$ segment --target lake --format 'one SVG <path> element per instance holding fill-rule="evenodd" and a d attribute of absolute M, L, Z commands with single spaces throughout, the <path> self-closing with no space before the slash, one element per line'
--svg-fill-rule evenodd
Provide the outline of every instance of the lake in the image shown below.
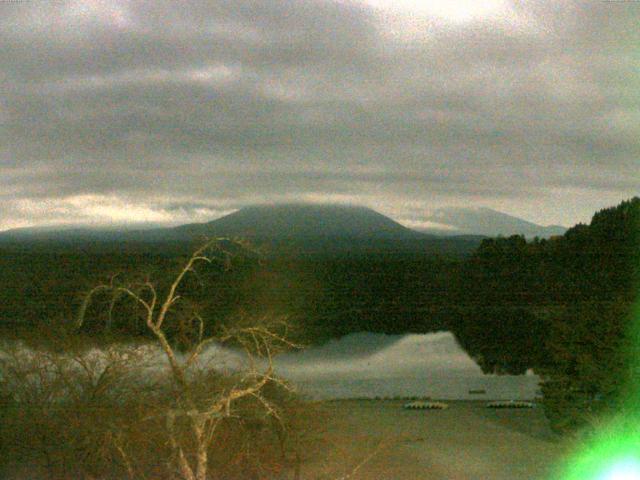
<path fill-rule="evenodd" d="M 274 361 L 276 373 L 286 379 L 302 393 L 315 399 L 382 398 L 407 397 L 430 397 L 434 399 L 465 400 L 532 400 L 538 396 L 539 377 L 529 372 L 525 375 L 486 375 L 458 344 L 453 334 L 449 332 L 422 334 L 389 335 L 363 332 L 348 335 L 321 345 L 279 355 Z M 213 344 L 201 353 L 200 368 L 215 368 L 223 370 L 234 370 L 242 366 L 246 358 L 243 352 Z M 163 354 L 156 345 L 137 346 L 136 367 L 143 381 L 163 375 L 167 364 Z M 85 352 L 84 357 L 101 369 L 107 364 L 105 351 L 93 348 Z M 33 352 L 26 347 L 20 347 L 21 352 L 29 357 Z M 116 346 L 125 352 L 134 347 Z"/>
<path fill-rule="evenodd" d="M 529 372 L 525 375 L 486 375 L 458 344 L 453 334 L 449 332 L 422 334 L 388 335 L 363 332 L 349 335 L 306 350 L 281 355 L 276 361 L 276 371 L 296 385 L 302 392 L 319 399 L 427 396 L 436 399 L 466 400 L 471 399 L 498 399 L 531 400 L 537 397 L 539 377 Z"/>

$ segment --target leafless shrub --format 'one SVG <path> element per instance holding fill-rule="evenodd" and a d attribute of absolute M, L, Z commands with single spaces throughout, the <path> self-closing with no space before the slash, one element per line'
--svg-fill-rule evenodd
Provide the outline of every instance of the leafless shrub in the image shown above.
<path fill-rule="evenodd" d="M 130 380 L 138 351 L 112 346 L 102 351 L 92 350 L 80 352 L 69 351 L 65 353 L 48 350 L 34 350 L 19 343 L 3 347 L 0 361 L 0 389 L 3 400 L 0 428 L 2 465 L 6 471 L 16 470 L 20 467 L 28 469 L 30 478 L 82 478 L 111 464 L 109 434 L 128 419 L 128 399 L 132 398 L 136 384 Z"/>

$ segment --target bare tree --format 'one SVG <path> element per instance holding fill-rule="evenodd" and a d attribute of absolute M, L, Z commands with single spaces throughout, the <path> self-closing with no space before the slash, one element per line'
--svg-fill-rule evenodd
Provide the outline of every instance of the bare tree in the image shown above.
<path fill-rule="evenodd" d="M 47 331 L 48 341 L 33 349 L 20 343 L 0 347 L 0 414 L 5 420 L 0 425 L 0 467 L 0 477 L 4 471 L 27 470 L 31 478 L 108 478 L 205 480 L 214 478 L 237 479 L 296 479 L 301 477 L 301 465 L 313 456 L 325 459 L 332 454 L 322 449 L 323 412 L 292 394 L 288 384 L 274 374 L 273 357 L 282 350 L 299 347 L 290 341 L 287 322 L 269 317 L 239 317 L 229 325 L 207 325 L 191 295 L 189 277 L 199 279 L 204 267 L 215 263 L 225 269 L 243 245 L 215 238 L 196 250 L 162 288 L 148 279 L 127 282 L 117 275 L 91 289 L 84 299 L 74 326 L 76 331 L 84 325 L 91 305 L 100 297 L 108 315 L 105 327 L 110 328 L 114 311 L 127 312 L 127 316 L 140 321 L 153 340 L 152 345 L 133 342 L 105 343 L 64 329 Z M 228 372 L 218 356 L 208 354 L 221 344 L 232 344 L 244 352 L 241 363 Z M 340 478 L 355 478 L 380 448 L 368 453 Z M 339 462 L 341 471 L 351 460 Z"/>
<path fill-rule="evenodd" d="M 175 396 L 175 407 L 163 412 L 169 441 L 179 475 L 186 480 L 204 480 L 208 478 L 209 464 L 209 453 L 215 432 L 221 421 L 232 416 L 234 404 L 244 398 L 250 397 L 258 401 L 268 415 L 282 422 L 276 405 L 262 393 L 268 384 L 276 384 L 288 390 L 288 385 L 274 374 L 273 357 L 280 349 L 296 346 L 286 338 L 286 334 L 276 333 L 273 323 L 263 319 L 257 324 L 219 329 L 219 335 L 205 336 L 205 321 L 195 308 L 182 309 L 179 314 L 188 317 L 186 324 L 194 326 L 196 339 L 185 354 L 176 350 L 167 335 L 167 323 L 177 304 L 183 300 L 179 290 L 187 274 L 196 274 L 196 266 L 202 263 L 209 264 L 217 262 L 228 265 L 233 254 L 226 246 L 228 239 L 217 238 L 207 242 L 193 253 L 175 277 L 164 295 L 160 294 L 152 282 L 148 281 L 131 284 L 117 283 L 117 277 L 112 277 L 110 283 L 98 285 L 88 293 L 81 307 L 76 324 L 78 328 L 83 325 L 87 310 L 93 297 L 100 292 L 111 294 L 110 313 L 116 302 L 128 299 L 138 305 L 142 310 L 146 326 L 161 348 L 168 365 Z M 247 368 L 232 386 L 220 389 L 213 397 L 203 398 L 194 391 L 193 373 L 203 350 L 208 344 L 232 342 L 243 347 L 247 360 Z M 177 431 L 177 423 L 185 419 L 192 437 L 187 442 Z M 130 464 L 127 454 L 121 444 L 116 444 L 126 466 Z M 287 327 L 284 322 L 276 322 L 281 326 Z M 132 467 L 126 469 L 133 475 Z"/>

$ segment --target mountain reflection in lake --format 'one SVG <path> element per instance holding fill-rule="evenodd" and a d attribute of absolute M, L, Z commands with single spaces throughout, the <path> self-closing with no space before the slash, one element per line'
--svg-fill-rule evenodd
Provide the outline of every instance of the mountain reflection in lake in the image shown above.
<path fill-rule="evenodd" d="M 442 399 L 533 399 L 538 389 L 539 377 L 532 374 L 518 376 L 508 375 L 485 375 L 477 365 L 458 344 L 450 331 L 427 334 L 390 335 L 367 333 L 352 334 L 306 350 L 282 355 L 276 361 L 276 371 L 299 387 L 301 391 L 315 398 L 357 398 L 425 396 Z M 485 393 L 468 393 L 471 391 L 484 391 Z"/>
<path fill-rule="evenodd" d="M 281 354 L 274 361 L 276 373 L 288 380 L 302 393 L 317 399 L 427 396 L 436 399 L 512 399 L 529 400 L 535 398 L 540 377 L 532 374 L 519 376 L 505 375 L 486 375 L 457 343 L 453 334 L 449 332 L 422 334 L 388 335 L 362 332 L 350 335 L 299 351 Z M 123 352 L 136 351 L 136 370 L 139 382 L 163 378 L 167 367 L 166 358 L 156 345 L 136 346 L 112 345 Z M 246 355 L 241 351 L 212 344 L 202 352 L 197 363 L 201 369 L 213 368 L 223 371 L 234 371 L 246 365 Z M 109 351 L 92 348 L 83 354 L 84 360 L 104 369 L 108 362 Z M 18 349 L 25 360 L 37 353 L 18 343 Z M 79 370 L 81 365 L 72 362 L 72 366 Z"/>

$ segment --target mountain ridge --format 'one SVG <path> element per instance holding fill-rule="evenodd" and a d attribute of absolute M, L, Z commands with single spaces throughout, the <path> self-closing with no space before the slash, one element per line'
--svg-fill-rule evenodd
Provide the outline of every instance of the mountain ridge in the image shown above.
<path fill-rule="evenodd" d="M 245 236 L 261 238 L 308 238 L 315 237 L 334 238 L 339 237 L 352 238 L 425 238 L 431 235 L 415 231 L 368 207 L 351 205 L 287 203 L 285 204 L 266 204 L 249 206 L 210 222 L 189 224 L 174 227 L 173 231 L 188 232 L 192 234 L 221 234 L 235 236 Z"/>
<path fill-rule="evenodd" d="M 528 238 L 561 235 L 567 230 L 561 226 L 542 226 L 517 217 L 484 207 L 448 207 L 437 209 L 426 218 L 427 227 L 408 227 L 368 207 L 344 204 L 319 204 L 294 202 L 251 205 L 208 222 L 192 223 L 169 227 L 148 224 L 103 226 L 67 225 L 17 228 L 0 232 L 0 240 L 112 241 L 116 240 L 157 242 L 166 240 L 177 241 L 204 236 L 229 236 L 256 239 L 282 240 L 345 239 L 406 240 L 415 241 L 439 238 L 508 236 L 520 233 Z"/>
<path fill-rule="evenodd" d="M 500 236 L 523 235 L 527 238 L 539 237 L 546 238 L 558 235 L 563 235 L 568 228 L 558 225 L 539 225 L 521 218 L 486 207 L 444 207 L 436 210 L 427 217 L 426 221 L 448 227 L 442 230 L 435 228 L 422 228 L 418 230 L 422 232 L 442 235 L 463 234 L 471 234 L 482 235 L 491 237 Z"/>

